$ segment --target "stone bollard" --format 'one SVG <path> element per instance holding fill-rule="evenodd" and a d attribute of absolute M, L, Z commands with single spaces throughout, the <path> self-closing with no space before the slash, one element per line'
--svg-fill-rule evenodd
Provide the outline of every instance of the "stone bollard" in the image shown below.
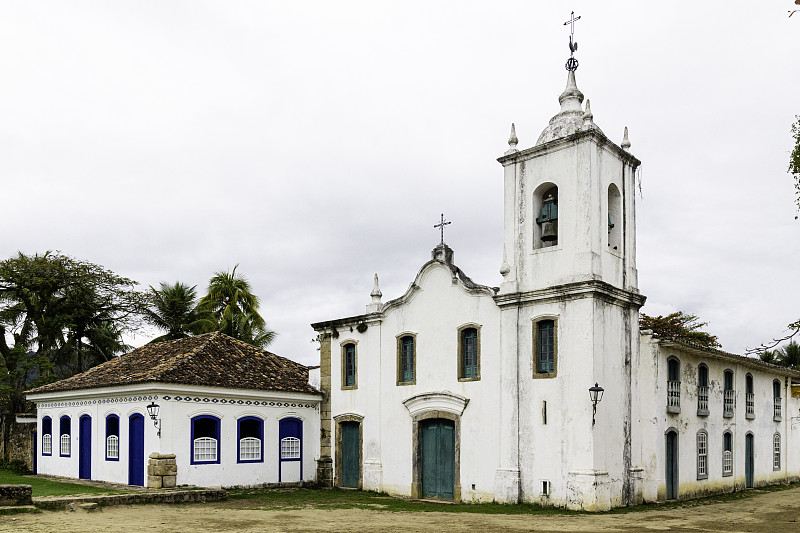
<path fill-rule="evenodd" d="M 176 488 L 177 467 L 175 454 L 161 454 L 154 452 L 149 456 L 148 471 L 148 479 L 147 484 L 148 488 Z"/>

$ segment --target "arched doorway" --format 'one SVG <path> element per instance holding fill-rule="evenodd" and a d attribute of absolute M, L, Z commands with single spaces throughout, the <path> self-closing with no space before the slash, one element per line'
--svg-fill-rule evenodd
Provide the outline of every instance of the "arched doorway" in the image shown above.
<path fill-rule="evenodd" d="M 128 469 L 128 484 L 133 485 L 144 486 L 144 417 L 140 414 L 134 414 L 129 417 L 129 429 L 128 438 L 129 442 Z"/>
<path fill-rule="evenodd" d="M 678 463 L 678 431 L 674 428 L 670 428 L 665 435 L 665 486 L 666 490 L 665 497 L 668 500 L 677 499 L 679 490 Z"/>
<path fill-rule="evenodd" d="M 88 415 L 84 415 L 79 418 L 79 479 L 91 479 L 91 417 Z"/>
<path fill-rule="evenodd" d="M 302 481 L 302 453 L 303 449 L 302 442 L 302 421 L 296 418 L 283 418 L 279 424 L 279 482 L 293 482 Z"/>
<path fill-rule="evenodd" d="M 746 434 L 745 459 L 745 488 L 754 488 L 754 434 L 749 432 Z"/>

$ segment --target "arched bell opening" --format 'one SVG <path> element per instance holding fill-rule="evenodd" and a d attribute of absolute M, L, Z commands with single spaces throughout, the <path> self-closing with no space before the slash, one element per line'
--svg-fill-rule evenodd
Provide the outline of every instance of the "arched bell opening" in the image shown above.
<path fill-rule="evenodd" d="M 533 204 L 535 219 L 533 226 L 533 248 L 536 249 L 555 246 L 559 244 L 558 201 L 558 187 L 552 183 L 546 183 L 541 185 L 534 191 Z"/>
<path fill-rule="evenodd" d="M 609 250 L 619 253 L 622 249 L 621 242 L 622 229 L 621 210 L 621 196 L 619 190 L 615 184 L 611 184 L 608 188 L 608 195 L 607 232 L 608 238 L 607 242 Z"/>

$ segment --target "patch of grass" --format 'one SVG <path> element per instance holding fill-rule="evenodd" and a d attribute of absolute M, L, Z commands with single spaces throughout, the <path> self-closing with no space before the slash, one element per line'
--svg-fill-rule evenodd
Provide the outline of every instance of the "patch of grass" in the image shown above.
<path fill-rule="evenodd" d="M 437 512 L 523 515 L 528 514 L 546 515 L 585 514 L 581 512 L 526 503 L 514 505 L 505 505 L 493 503 L 440 503 L 406 499 L 373 492 L 330 489 L 317 489 L 298 488 L 294 489 L 241 489 L 228 491 L 228 501 L 235 504 L 230 506 L 245 509 L 270 509 L 295 510 L 309 507 L 321 509 L 363 509 L 394 512 Z"/>
<path fill-rule="evenodd" d="M 61 496 L 81 494 L 106 494 L 121 493 L 122 491 L 66 482 L 56 481 L 40 478 L 23 476 L 19 474 L 6 470 L 0 469 L 0 484 L 14 484 L 31 485 L 33 497 L 50 496 Z"/>
<path fill-rule="evenodd" d="M 432 512 L 497 514 L 512 515 L 568 515 L 597 514 L 585 511 L 573 511 L 562 508 L 548 507 L 530 503 L 511 505 L 492 503 L 435 503 L 390 496 L 383 493 L 350 490 L 295 488 L 289 489 L 240 489 L 228 491 L 228 507 L 244 509 L 271 509 L 294 510 L 306 508 L 327 509 L 362 509 L 395 512 Z M 650 503 L 636 506 L 617 508 L 607 512 L 613 514 L 697 507 L 710 504 L 736 501 L 765 493 L 785 490 L 800 487 L 798 483 L 786 485 L 771 485 L 734 493 L 717 494 L 697 499 L 654 504 Z"/>

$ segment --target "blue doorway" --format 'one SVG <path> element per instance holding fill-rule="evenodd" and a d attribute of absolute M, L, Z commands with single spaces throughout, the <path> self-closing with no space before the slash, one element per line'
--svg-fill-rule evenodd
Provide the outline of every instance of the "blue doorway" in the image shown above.
<path fill-rule="evenodd" d="M 129 419 L 129 429 L 128 440 L 129 438 L 128 461 L 129 479 L 128 484 L 133 485 L 144 486 L 144 417 L 140 414 L 132 414 Z"/>
<path fill-rule="evenodd" d="M 280 421 L 279 430 L 279 482 L 293 482 L 302 481 L 302 422 L 296 418 L 287 418 Z"/>
<path fill-rule="evenodd" d="M 91 417 L 88 415 L 82 415 L 79 420 L 79 479 L 91 479 Z"/>

